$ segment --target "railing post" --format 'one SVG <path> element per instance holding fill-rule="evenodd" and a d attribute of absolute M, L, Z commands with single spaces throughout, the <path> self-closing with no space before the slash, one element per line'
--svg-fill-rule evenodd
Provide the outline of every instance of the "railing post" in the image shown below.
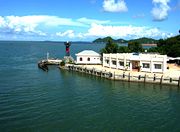
<path fill-rule="evenodd" d="M 162 84 L 163 79 L 163 75 L 162 75 L 160 80 L 160 84 Z"/>
<path fill-rule="evenodd" d="M 129 72 L 128 78 L 128 82 L 130 82 L 130 74 Z"/>
<path fill-rule="evenodd" d="M 114 81 L 115 79 L 115 70 L 114 72 Z"/>
<path fill-rule="evenodd" d="M 146 75 L 145 73 L 144 79 L 144 83 L 146 83 Z"/>
<path fill-rule="evenodd" d="M 123 78 L 125 78 L 125 72 L 123 72 Z"/>
<path fill-rule="evenodd" d="M 154 74 L 153 81 L 156 81 L 156 74 Z"/>

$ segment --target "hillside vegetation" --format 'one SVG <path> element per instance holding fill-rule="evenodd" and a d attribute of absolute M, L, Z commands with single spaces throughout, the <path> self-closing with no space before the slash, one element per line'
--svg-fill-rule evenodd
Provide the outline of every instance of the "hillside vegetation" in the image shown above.
<path fill-rule="evenodd" d="M 137 42 L 141 44 L 156 44 L 157 42 L 157 40 L 150 38 L 145 38 L 145 37 L 137 39 L 128 40 L 122 39 L 114 39 L 110 37 L 107 37 L 103 38 L 99 38 L 93 41 L 93 43 L 107 43 L 108 41 L 109 40 L 110 40 L 115 43 L 126 43 L 133 42 Z"/>
<path fill-rule="evenodd" d="M 180 35 L 173 37 L 165 39 L 165 40 L 162 39 L 158 40 L 157 45 L 157 47 L 151 48 L 150 47 L 149 52 L 159 52 L 161 54 L 167 54 L 168 56 L 175 57 L 180 57 Z"/>
<path fill-rule="evenodd" d="M 106 44 L 105 48 L 101 49 L 101 54 L 104 53 L 122 53 L 139 52 L 144 52 L 145 50 L 144 48 L 143 50 L 142 44 L 139 42 L 145 42 L 147 41 L 143 41 L 148 39 L 138 39 L 131 41 L 128 42 L 128 47 L 126 46 L 118 46 L 118 45 L 111 37 L 107 37 L 103 40 L 105 40 Z M 148 49 L 148 52 L 157 52 L 161 54 L 165 54 L 171 57 L 180 57 L 180 35 L 177 36 L 165 39 L 156 40 L 157 46 L 158 47 L 155 47 Z"/>

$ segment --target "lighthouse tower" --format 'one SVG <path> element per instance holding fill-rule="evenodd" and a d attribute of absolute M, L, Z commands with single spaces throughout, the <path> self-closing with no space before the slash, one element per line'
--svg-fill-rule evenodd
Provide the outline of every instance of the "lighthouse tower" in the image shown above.
<path fill-rule="evenodd" d="M 64 44 L 66 48 L 66 55 L 65 56 L 69 57 L 70 55 L 70 47 L 71 43 L 67 41 L 68 42 L 64 42 Z"/>
<path fill-rule="evenodd" d="M 64 59 L 65 63 L 74 63 L 74 61 L 73 57 L 71 57 L 70 53 L 70 49 L 71 43 L 67 41 L 68 42 L 64 42 L 65 48 L 65 54 Z"/>

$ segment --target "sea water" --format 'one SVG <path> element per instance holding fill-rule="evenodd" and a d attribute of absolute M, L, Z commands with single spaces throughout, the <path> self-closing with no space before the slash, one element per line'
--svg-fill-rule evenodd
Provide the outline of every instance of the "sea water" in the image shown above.
<path fill-rule="evenodd" d="M 37 67 L 37 62 L 46 57 L 46 53 L 49 52 L 51 57 L 63 58 L 65 51 L 65 47 L 63 43 L 43 42 L 9 42 L 2 41 L 0 44 L 0 121 L 0 132 L 13 131 L 21 132 L 30 131 L 101 131 L 150 131 L 172 131 L 180 131 L 180 91 L 177 87 L 164 85 L 136 83 L 119 81 L 113 81 L 102 78 L 75 72 L 60 70 L 55 66 L 52 66 L 48 72 L 43 71 Z M 75 58 L 75 54 L 83 50 L 88 49 L 94 50 L 98 52 L 105 45 L 97 44 L 71 44 L 71 55 Z"/>

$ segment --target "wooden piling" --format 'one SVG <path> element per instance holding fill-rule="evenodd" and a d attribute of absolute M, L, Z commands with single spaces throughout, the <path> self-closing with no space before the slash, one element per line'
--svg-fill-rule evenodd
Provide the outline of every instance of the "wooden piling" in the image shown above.
<path fill-rule="evenodd" d="M 112 78 L 112 74 L 113 73 L 109 72 L 109 78 Z"/>
<path fill-rule="evenodd" d="M 129 72 L 128 78 L 128 82 L 130 82 L 130 74 Z"/>
<path fill-rule="evenodd" d="M 172 78 L 170 78 L 170 83 L 172 83 Z"/>
<path fill-rule="evenodd" d="M 114 81 L 115 79 L 115 70 L 114 72 Z"/>
<path fill-rule="evenodd" d="M 144 79 L 144 83 L 146 83 L 146 75 L 145 73 Z"/>
<path fill-rule="evenodd" d="M 123 71 L 123 78 L 125 78 L 125 73 Z"/>
<path fill-rule="evenodd" d="M 154 74 L 153 81 L 156 81 L 156 74 Z"/>
<path fill-rule="evenodd" d="M 162 75 L 160 80 L 160 84 L 162 84 L 163 79 L 163 75 Z"/>
<path fill-rule="evenodd" d="M 178 82 L 178 87 L 180 87 L 180 76 Z"/>

